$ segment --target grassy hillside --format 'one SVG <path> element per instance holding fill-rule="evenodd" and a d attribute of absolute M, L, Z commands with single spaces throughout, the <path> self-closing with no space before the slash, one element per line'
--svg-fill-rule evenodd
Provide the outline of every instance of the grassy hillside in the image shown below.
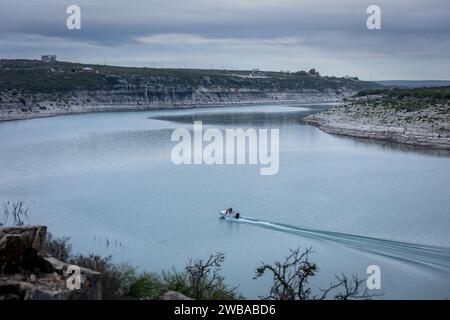
<path fill-rule="evenodd" d="M 414 88 L 399 88 L 385 89 L 381 88 L 364 90 L 359 92 L 357 95 L 358 96 L 382 95 L 384 97 L 389 98 L 396 98 L 401 99 L 410 97 L 413 98 L 417 98 L 444 99 L 450 99 L 450 86 L 444 86 L 440 87 Z"/>
<path fill-rule="evenodd" d="M 417 88 L 401 89 L 403 88 L 381 89 L 371 89 L 360 91 L 356 96 L 357 98 L 368 99 L 372 105 L 376 105 L 398 109 L 413 111 L 419 109 L 436 105 L 448 105 L 450 102 L 450 86 L 445 87 Z"/>
<path fill-rule="evenodd" d="M 83 90 L 93 91 L 98 90 L 135 90 L 140 91 L 146 88 L 153 91 L 158 90 L 192 90 L 204 87 L 210 89 L 225 88 L 233 90 L 242 89 L 268 90 L 282 92 L 286 91 L 317 90 L 346 90 L 357 91 L 374 87 L 376 84 L 356 80 L 332 77 L 312 77 L 304 72 L 293 73 L 271 72 L 263 72 L 251 75 L 251 71 L 190 69 L 166 69 L 122 67 L 99 65 L 91 65 L 63 62 L 47 63 L 35 60 L 9 60 L 1 59 L 0 64 L 0 91 L 7 91 L 16 90 L 22 93 L 50 93 Z M 94 71 L 82 72 L 84 67 L 90 67 Z"/>
<path fill-rule="evenodd" d="M 450 80 L 386 80 L 382 81 L 373 81 L 376 83 L 386 87 L 412 88 L 435 87 L 440 87 L 449 86 L 450 84 Z"/>

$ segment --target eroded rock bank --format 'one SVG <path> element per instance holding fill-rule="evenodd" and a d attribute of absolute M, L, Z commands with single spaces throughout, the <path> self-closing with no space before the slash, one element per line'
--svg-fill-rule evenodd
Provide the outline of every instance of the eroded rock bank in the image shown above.
<path fill-rule="evenodd" d="M 414 108 L 405 108 L 401 105 L 380 103 L 378 98 L 372 99 L 348 99 L 344 105 L 332 108 L 326 111 L 308 116 L 304 121 L 315 126 L 328 133 L 370 139 L 393 142 L 426 148 L 450 150 L 450 106 L 447 102 L 426 104 L 418 100 Z"/>
<path fill-rule="evenodd" d="M 67 284 L 68 279 L 72 273 L 67 271 L 70 265 L 44 253 L 47 230 L 46 226 L 19 226 L 0 228 L 0 300 L 72 300 L 97 300 L 102 298 L 100 278 L 101 274 L 89 269 L 78 267 L 83 285 L 80 289 L 71 289 Z"/>
<path fill-rule="evenodd" d="M 26 101 L 23 96 L 3 93 L 0 106 L 0 121 L 20 120 L 54 116 L 95 112 L 138 111 L 149 111 L 153 110 L 238 105 L 271 104 L 316 103 L 338 102 L 351 95 L 355 91 L 344 91 L 328 90 L 324 91 L 312 90 L 306 90 L 299 92 L 274 92 L 255 90 L 213 90 L 199 89 L 194 91 L 166 92 L 132 92 L 82 91 L 67 93 L 62 93 L 58 95 L 40 93 L 26 96 Z"/>

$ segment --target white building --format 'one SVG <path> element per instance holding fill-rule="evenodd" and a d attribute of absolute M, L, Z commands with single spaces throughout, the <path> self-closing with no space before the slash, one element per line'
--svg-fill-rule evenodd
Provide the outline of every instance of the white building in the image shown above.
<path fill-rule="evenodd" d="M 42 55 L 41 57 L 41 61 L 46 62 L 55 62 L 56 60 L 56 55 Z"/>

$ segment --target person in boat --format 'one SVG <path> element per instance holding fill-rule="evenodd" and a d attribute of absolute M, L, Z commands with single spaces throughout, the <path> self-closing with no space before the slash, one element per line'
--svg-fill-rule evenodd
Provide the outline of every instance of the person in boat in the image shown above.
<path fill-rule="evenodd" d="M 227 209 L 225 213 L 226 214 L 230 214 L 234 211 L 233 210 L 231 207 Z"/>

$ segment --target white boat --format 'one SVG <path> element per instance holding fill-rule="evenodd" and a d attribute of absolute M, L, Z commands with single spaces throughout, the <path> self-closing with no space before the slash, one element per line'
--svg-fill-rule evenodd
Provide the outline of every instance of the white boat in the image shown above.
<path fill-rule="evenodd" d="M 220 212 L 219 210 L 219 215 L 223 218 L 227 220 L 237 220 L 241 217 L 239 212 L 231 211 L 233 212 L 228 212 L 228 210 L 221 210 Z"/>

